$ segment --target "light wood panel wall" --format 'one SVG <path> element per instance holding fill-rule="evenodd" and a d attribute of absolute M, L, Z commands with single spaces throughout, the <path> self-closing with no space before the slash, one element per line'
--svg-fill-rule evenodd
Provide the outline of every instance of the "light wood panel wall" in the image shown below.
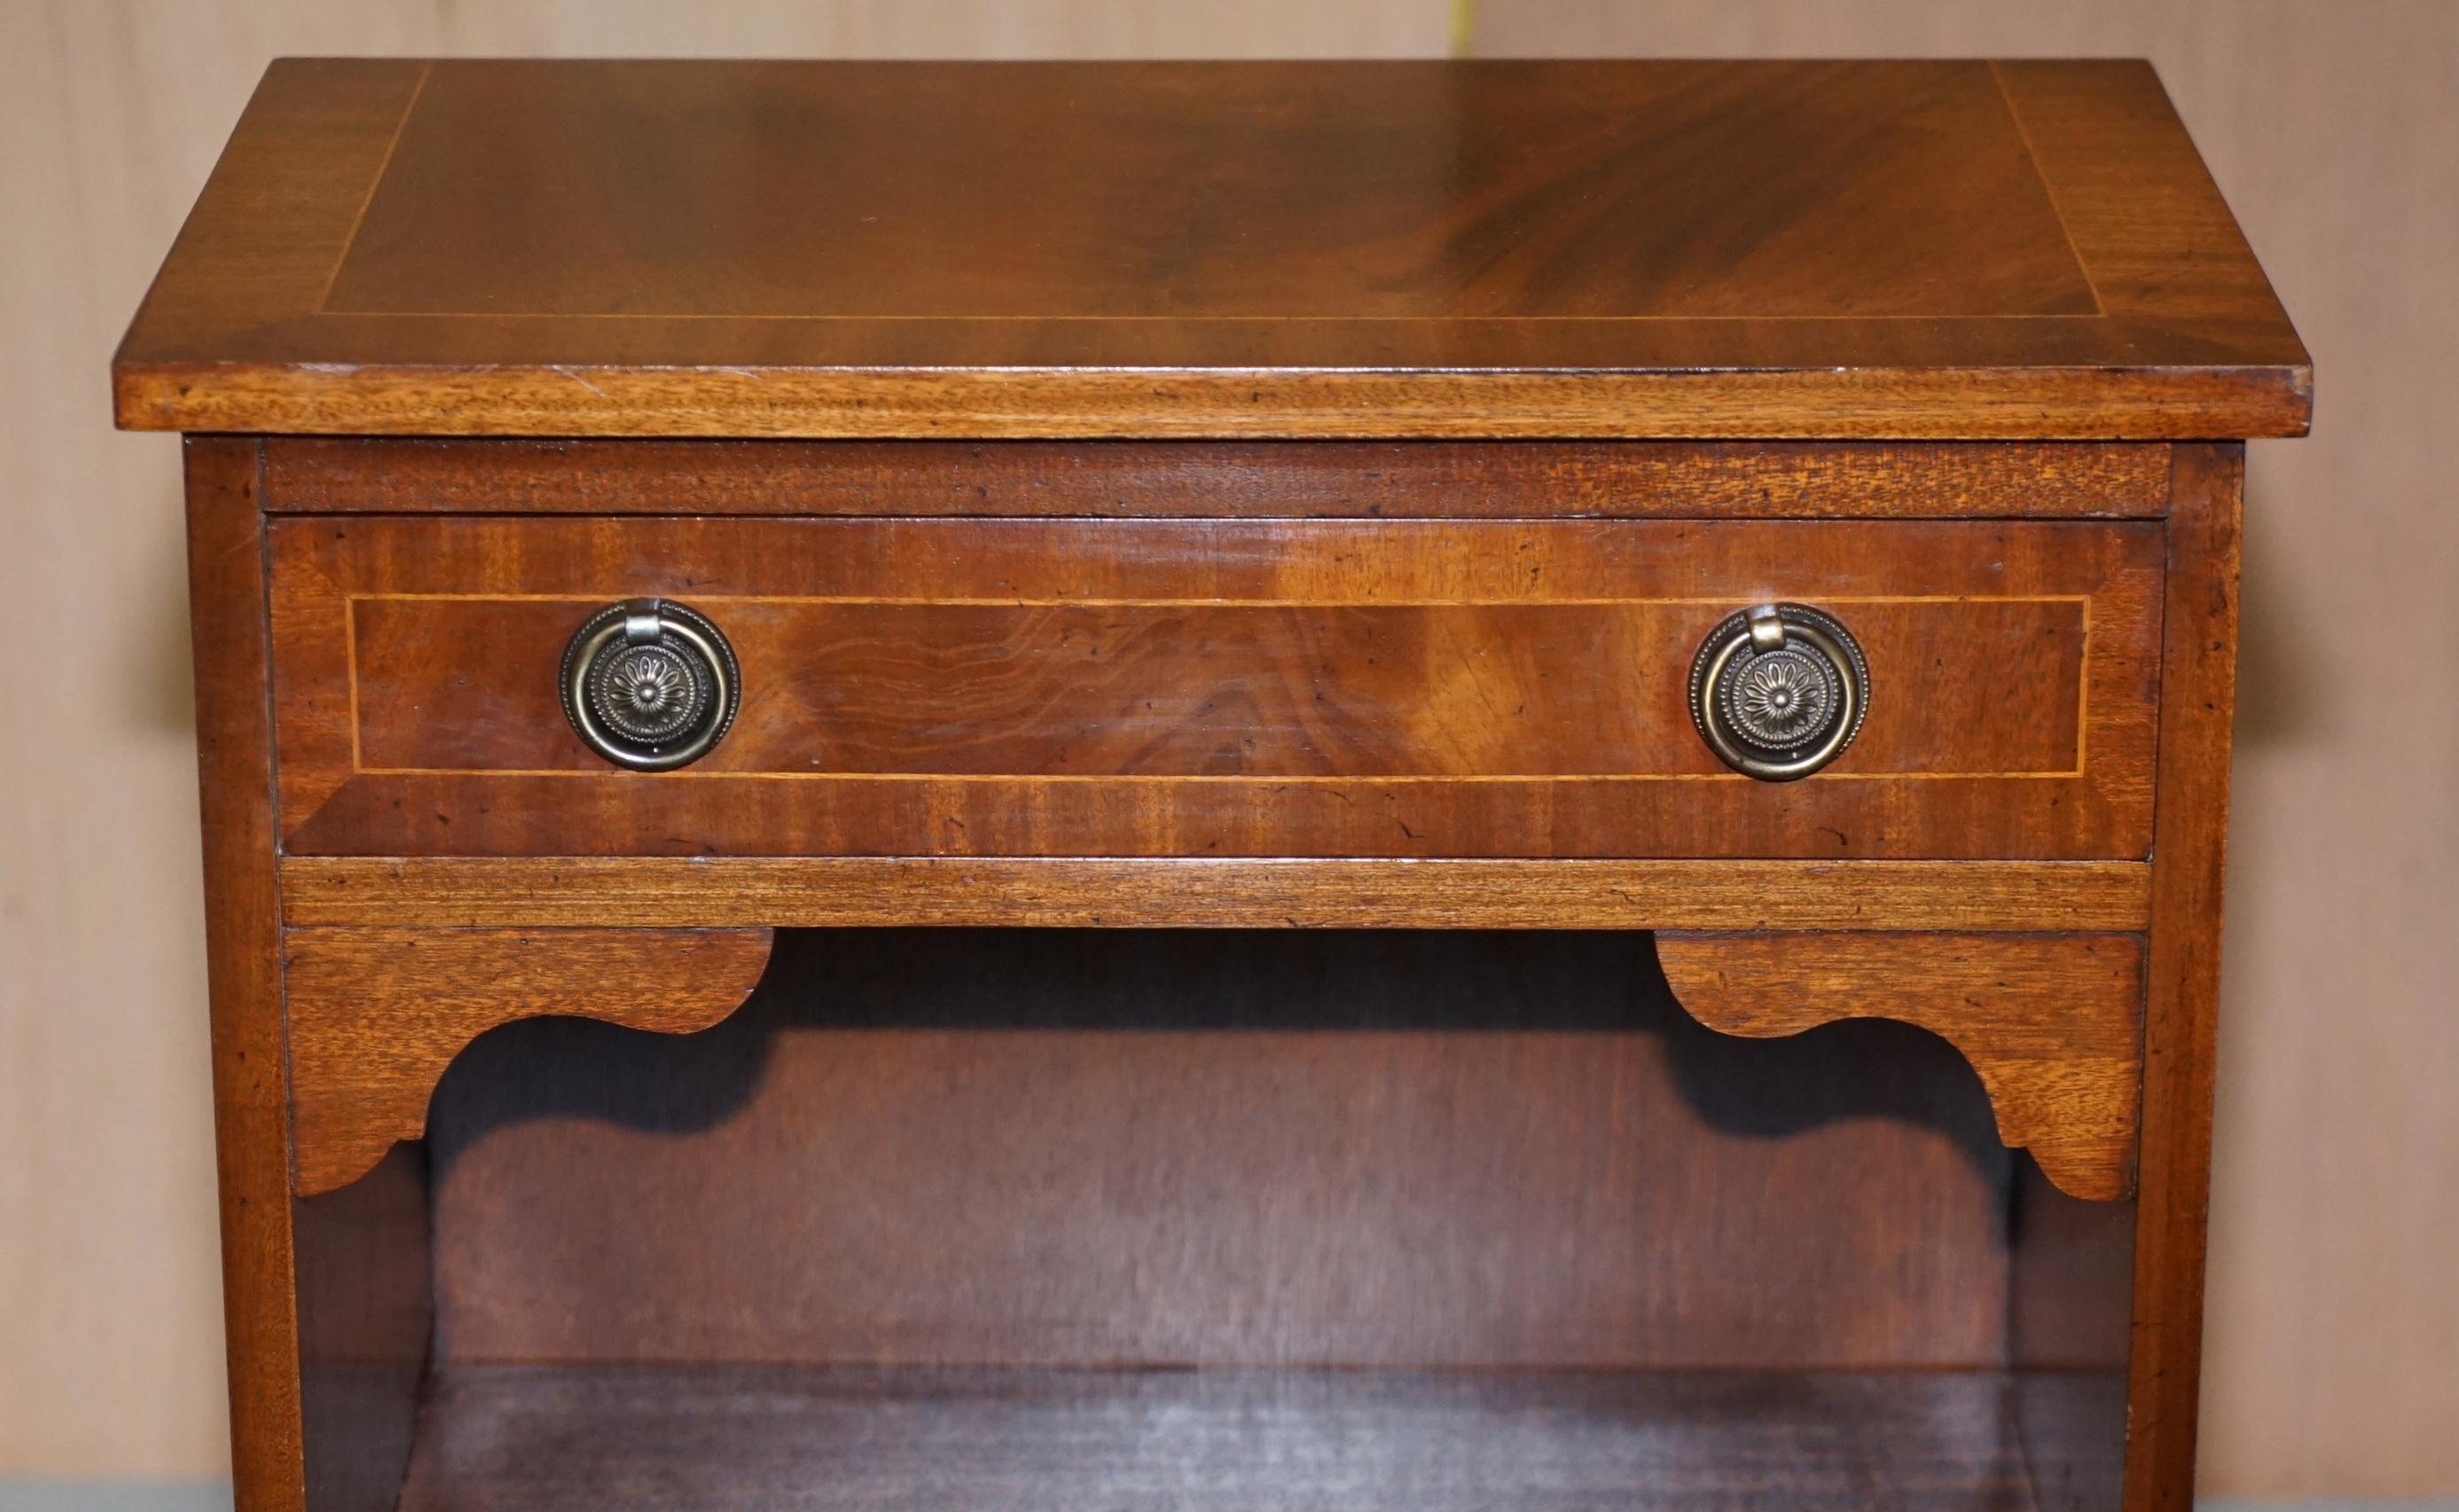
<path fill-rule="evenodd" d="M 2240 714 L 2229 895 L 2202 1465 L 2206 1489 L 2238 1496 L 2454 1496 L 2459 1483 L 2459 497 L 2450 443 L 2459 394 L 2459 7 L 2447 0 L 1484 0 L 1474 41 L 1480 53 L 1548 55 L 2128 54 L 2154 59 L 2315 355 L 2319 407 L 2311 438 L 2251 447 Z"/>
<path fill-rule="evenodd" d="M 0 1477 L 219 1477 L 226 1462 L 194 776 L 177 442 L 110 431 L 106 365 L 112 348 L 266 60 L 278 53 L 1125 56 L 1439 54 L 1449 41 L 1443 0 L 1258 0 L 1204 8 L 1165 0 L 0 0 L 0 598 L 15 629 L 0 651 Z"/>

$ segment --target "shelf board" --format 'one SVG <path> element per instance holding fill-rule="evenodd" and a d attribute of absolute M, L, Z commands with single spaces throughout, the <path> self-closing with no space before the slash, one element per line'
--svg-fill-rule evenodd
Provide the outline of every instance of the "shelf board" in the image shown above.
<path fill-rule="evenodd" d="M 401 1512 L 544 1512 L 650 1504 L 674 1512 L 747 1508 L 843 1512 L 959 1507 L 1272 1512 L 1636 1507 L 1702 1512 L 1892 1508 L 1914 1512 L 2028 1512 L 2036 1505 L 2016 1418 L 2024 1391 L 2091 1391 L 2091 1377 L 2018 1376 L 2001 1373 L 1473 1373 L 966 1371 L 774 1366 L 462 1365 L 441 1369 L 431 1383 Z"/>

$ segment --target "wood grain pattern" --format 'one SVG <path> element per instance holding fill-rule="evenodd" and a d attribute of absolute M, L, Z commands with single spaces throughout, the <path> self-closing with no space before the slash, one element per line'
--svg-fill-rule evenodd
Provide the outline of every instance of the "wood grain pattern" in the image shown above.
<path fill-rule="evenodd" d="M 1841 1018 L 1883 1017 L 1916 1024 L 1948 1040 L 1970 1060 L 1990 1096 L 2004 1144 L 2027 1149 L 2061 1190 L 2095 1201 L 2124 1197 L 2133 1190 L 2142 1060 L 2143 952 L 2139 940 L 2125 935 L 1703 934 L 1670 933 L 1658 936 L 1659 956 L 1673 992 L 1687 1011 L 1719 1032 L 1755 1037 L 1789 1036 Z"/>
<path fill-rule="evenodd" d="M 2006 1377 L 1998 1373 L 1547 1375 L 957 1373 L 498 1365 L 460 1367 L 443 1376 L 402 1512 L 576 1512 L 653 1499 L 675 1512 L 789 1509 L 793 1512 L 912 1512 L 950 1506 L 1266 1512 L 1342 1507 L 1367 1512 L 1480 1512 L 1497 1506 L 1649 1506 L 1673 1512 L 1779 1505 L 1806 1512 L 1862 1512 L 1878 1486 L 1902 1512 L 2034 1512 Z"/>
<path fill-rule="evenodd" d="M 2224 863 L 2235 681 L 2243 472 L 2242 447 L 2181 448 L 2175 458 L 2165 639 L 2160 783 L 2145 1014 L 2144 1161 L 2135 1251 L 2126 1480 L 2128 1512 L 2188 1512 L 2194 1499 Z"/>
<path fill-rule="evenodd" d="M 1115 1368 L 1448 1368 L 1972 1367 L 2003 1361 L 2008 1170 L 1982 1086 L 1948 1043 L 1899 1023 L 1841 1024 L 1779 1043 L 1734 1039 L 1700 1027 L 1671 998 L 1647 934 L 989 930 L 784 931 L 763 985 L 724 1025 L 679 1040 L 562 1019 L 515 1024 L 470 1047 L 439 1084 L 428 1128 L 437 1177 L 439 1336 L 449 1360 L 766 1361 Z"/>
<path fill-rule="evenodd" d="M 248 1512 L 305 1512 L 299 1337 L 289 1175 L 293 1151 L 284 1033 L 269 653 L 261 517 L 257 510 L 258 447 L 241 438 L 198 438 L 185 444 L 189 588 L 196 679 L 200 788 L 207 902 L 206 937 L 234 1483 Z"/>
<path fill-rule="evenodd" d="M 2158 315 L 2192 322 L 2225 347 L 2237 340 L 2261 341 L 2284 328 L 2266 280 L 2152 67 L 2142 62 L 2098 68 L 2028 57 L 1990 63 L 2024 136 L 2030 157 L 2056 198 L 2061 226 L 2104 308 L 2112 315 Z M 2218 256 L 2178 257 L 2179 245 L 2218 250 Z M 2173 130 L 2144 129 L 2154 120 L 2167 120 Z M 2144 212 L 2155 200 L 2157 215 Z"/>
<path fill-rule="evenodd" d="M 332 1190 L 367 1173 L 397 1141 L 416 1138 L 425 1126 L 429 1096 L 445 1067 L 473 1039 L 502 1023 L 543 1015 L 586 1017 L 663 1033 L 686 1033 L 721 1020 L 740 1004 L 767 964 L 768 931 L 288 931 L 284 939 L 295 1189 L 304 1196 Z"/>
<path fill-rule="evenodd" d="M 2147 849 L 2159 539 L 2156 526 L 2125 522 L 1308 521 L 536 518 L 283 517 L 272 524 L 286 847 L 293 854 L 1091 854 L 2128 858 Z M 1683 685 L 1696 641 L 1731 609 L 1772 597 L 1821 603 L 1848 619 L 1870 646 L 1875 692 L 1861 738 L 1831 770 L 1774 788 L 1724 771 L 1692 730 Z M 737 728 L 708 760 L 654 779 L 609 768 L 583 750 L 557 704 L 557 663 L 571 630 L 600 602 L 643 594 L 671 595 L 711 615 L 735 638 L 747 686 Z"/>
<path fill-rule="evenodd" d="M 694 766 L 693 777 L 1079 780 L 1672 777 L 1727 780 L 1688 716 L 1684 674 L 1722 604 L 1642 599 L 1568 603 L 887 602 L 698 598 L 691 603 L 720 620 L 736 650 L 761 676 L 720 753 Z M 1893 698 L 1837 768 L 1868 780 L 2083 776 L 2090 598 L 1832 599 L 1876 667 L 1898 668 Z M 557 671 L 562 647 L 599 600 L 365 597 L 349 604 L 357 773 L 383 777 L 459 774 L 609 776 L 608 764 L 576 741 L 561 716 Z"/>
<path fill-rule="evenodd" d="M 914 66 L 288 60 L 272 69 L 118 356 L 119 419 L 128 426 L 321 433 L 814 436 L 1628 436 L 2171 438 L 2301 431 L 2309 410 L 2307 360 L 2148 70 L 2129 63 L 1613 63 Z"/>
<path fill-rule="evenodd" d="M 1100 65 L 907 67 L 431 64 L 318 309 L 327 314 L 915 321 L 1339 322 L 1656 318 L 1976 318 L 2092 315 L 2097 302 L 1989 69 L 1807 62 L 1779 67 Z M 1741 204 L 1719 177 L 1738 170 L 1767 175 Z M 750 183 L 792 184 L 799 193 L 736 197 Z M 1199 183 L 1171 178 L 1209 153 Z M 621 246 L 623 287 L 605 263 Z"/>
<path fill-rule="evenodd" d="M 2168 507 L 2168 450 L 2160 445 L 2054 443 L 1562 443 L 1516 450 L 1463 442 L 996 443 L 368 439 L 278 438 L 266 446 L 264 508 L 274 513 L 615 514 L 1163 517 L 1718 517 L 1740 518 L 2152 517 Z"/>
<path fill-rule="evenodd" d="M 1059 858 L 292 858 L 281 866 L 286 922 L 292 925 L 536 928 L 602 925 L 639 928 L 917 926 L 1529 929 L 2141 931 L 2149 921 L 2149 867 L 2143 863 L 1805 862 Z"/>

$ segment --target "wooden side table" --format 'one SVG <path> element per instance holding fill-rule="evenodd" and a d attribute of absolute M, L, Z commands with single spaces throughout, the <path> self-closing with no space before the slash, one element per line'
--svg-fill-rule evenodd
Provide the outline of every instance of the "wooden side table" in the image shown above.
<path fill-rule="evenodd" d="M 320 61 L 271 69 L 116 358 L 120 423 L 185 432 L 236 1471 L 246 1512 L 542 1508 L 2184 1508 L 2190 1502 L 2243 440 L 2305 429 L 2309 362 L 2149 69 L 2136 63 L 816 64 Z"/>

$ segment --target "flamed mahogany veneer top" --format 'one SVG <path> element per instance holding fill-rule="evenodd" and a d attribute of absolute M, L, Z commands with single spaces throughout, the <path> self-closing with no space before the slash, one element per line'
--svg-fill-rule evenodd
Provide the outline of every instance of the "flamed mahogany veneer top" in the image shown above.
<path fill-rule="evenodd" d="M 2309 415 L 2308 359 L 2148 66 L 2130 62 L 955 64 L 319 60 L 278 61 L 265 77 L 117 357 L 118 418 L 132 428 L 326 433 L 788 436 L 1608 436 L 2194 438 L 2298 433 Z"/>

